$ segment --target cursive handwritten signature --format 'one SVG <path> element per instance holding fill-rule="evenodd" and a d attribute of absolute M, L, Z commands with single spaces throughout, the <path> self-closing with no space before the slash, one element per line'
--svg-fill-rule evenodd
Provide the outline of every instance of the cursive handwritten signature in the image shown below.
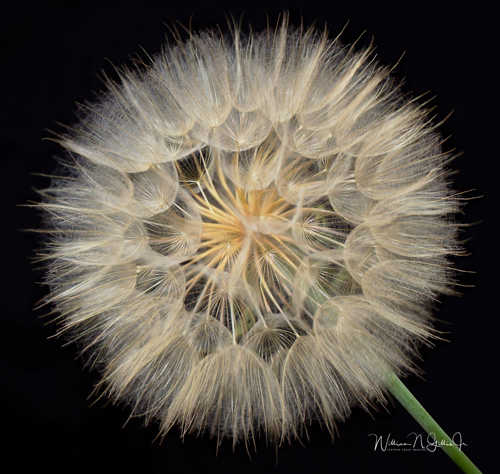
<path fill-rule="evenodd" d="M 384 439 L 384 436 L 371 433 L 367 436 L 374 436 L 375 440 L 374 451 L 379 450 L 383 452 L 390 451 L 420 451 L 435 452 L 439 447 L 456 445 L 461 450 L 463 446 L 468 446 L 463 441 L 461 433 L 457 431 L 451 438 L 451 442 L 446 440 L 438 440 L 435 434 L 431 432 L 425 437 L 421 434 L 413 432 L 406 436 L 411 439 L 408 441 L 399 441 L 391 436 L 393 435 L 390 432 Z"/>

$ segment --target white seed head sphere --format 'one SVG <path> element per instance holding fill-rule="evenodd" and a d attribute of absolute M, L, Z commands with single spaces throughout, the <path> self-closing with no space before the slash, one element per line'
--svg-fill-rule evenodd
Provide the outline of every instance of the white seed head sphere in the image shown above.
<path fill-rule="evenodd" d="M 293 30 L 285 23 L 260 34 L 245 35 L 236 27 L 230 36 L 207 31 L 171 46 L 136 70 L 122 70 L 120 83 L 109 83 L 109 91 L 83 110 L 82 121 L 60 140 L 68 151 L 67 172 L 45 191 L 43 207 L 47 212 L 53 236 L 47 245 L 49 301 L 62 316 L 62 330 L 79 343 L 90 364 L 102 372 L 101 388 L 107 396 L 130 405 L 132 414 L 160 422 L 162 434 L 177 424 L 183 434 L 195 431 L 236 441 L 253 439 L 259 432 L 277 442 L 297 436 L 304 424 L 318 419 L 332 430 L 335 422 L 347 418 L 352 408 L 383 399 L 388 371 L 404 374 L 415 369 L 411 361 L 419 344 L 430 336 L 429 310 L 436 295 L 447 290 L 451 276 L 446 256 L 456 251 L 456 227 L 451 218 L 458 205 L 447 186 L 445 164 L 451 158 L 440 149 L 442 140 L 436 133 L 426 110 L 401 91 L 387 69 L 376 65 L 369 48 L 359 53 L 313 30 Z"/>

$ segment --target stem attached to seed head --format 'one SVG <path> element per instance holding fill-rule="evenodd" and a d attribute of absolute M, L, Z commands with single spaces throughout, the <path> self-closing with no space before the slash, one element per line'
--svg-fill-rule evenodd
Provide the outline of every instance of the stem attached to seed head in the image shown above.
<path fill-rule="evenodd" d="M 428 434 L 434 437 L 437 445 L 441 446 L 446 453 L 465 474 L 481 474 L 481 472 L 464 453 L 445 432 L 417 400 L 399 378 L 391 371 L 388 380 L 388 388 L 393 395 L 418 423 L 426 430 Z"/>

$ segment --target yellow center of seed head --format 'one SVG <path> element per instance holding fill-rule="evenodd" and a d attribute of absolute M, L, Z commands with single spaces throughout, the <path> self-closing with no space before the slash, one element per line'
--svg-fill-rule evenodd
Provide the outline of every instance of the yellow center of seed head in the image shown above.
<path fill-rule="evenodd" d="M 334 235 L 335 230 L 329 227 L 328 219 L 334 211 L 319 207 L 311 208 L 292 204 L 283 198 L 271 184 L 264 189 L 249 189 L 243 186 L 234 172 L 229 180 L 219 157 L 213 150 L 209 157 L 199 154 L 191 157 L 188 164 L 178 166 L 180 181 L 190 194 L 194 201 L 201 219 L 201 231 L 197 253 L 184 262 L 183 266 L 187 273 L 185 305 L 189 311 L 201 313 L 214 317 L 231 330 L 234 337 L 241 337 L 257 320 L 259 315 L 297 312 L 296 303 L 297 280 L 301 273 L 314 276 L 314 270 L 307 270 L 311 264 L 307 258 L 318 250 L 318 244 L 323 250 L 342 245 L 343 238 Z M 299 309 L 311 312 L 320 304 L 315 300 L 313 306 L 300 302 Z M 317 284 L 326 280 L 323 269 L 318 267 Z M 310 279 L 304 282 L 306 298 L 311 298 L 307 288 Z"/>

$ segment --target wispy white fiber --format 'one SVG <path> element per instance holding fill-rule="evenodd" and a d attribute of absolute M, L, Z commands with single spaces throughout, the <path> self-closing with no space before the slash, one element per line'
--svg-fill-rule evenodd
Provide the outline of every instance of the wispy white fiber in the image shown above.
<path fill-rule="evenodd" d="M 60 315 L 61 330 L 78 343 L 86 359 L 102 373 L 101 393 L 130 406 L 132 414 L 159 423 L 163 434 L 176 424 L 183 434 L 197 432 L 236 441 L 253 439 L 259 432 L 277 442 L 299 435 L 303 425 L 318 419 L 333 431 L 335 421 L 346 419 L 354 406 L 368 407 L 375 400 L 383 401 L 387 371 L 403 374 L 416 370 L 412 360 L 418 345 L 431 337 L 430 309 L 439 294 L 447 291 L 452 274 L 446 257 L 457 251 L 456 226 L 451 218 L 458 204 L 448 187 L 445 165 L 450 160 L 425 108 L 403 93 L 388 69 L 377 65 L 370 48 L 358 52 L 314 30 L 293 29 L 285 21 L 279 27 L 256 34 L 204 32 L 169 47 L 136 70 L 122 70 L 120 83 L 109 83 L 108 92 L 82 110 L 84 118 L 59 140 L 68 151 L 67 172 L 42 193 L 52 235 L 41 258 L 48 260 L 49 302 Z"/>

